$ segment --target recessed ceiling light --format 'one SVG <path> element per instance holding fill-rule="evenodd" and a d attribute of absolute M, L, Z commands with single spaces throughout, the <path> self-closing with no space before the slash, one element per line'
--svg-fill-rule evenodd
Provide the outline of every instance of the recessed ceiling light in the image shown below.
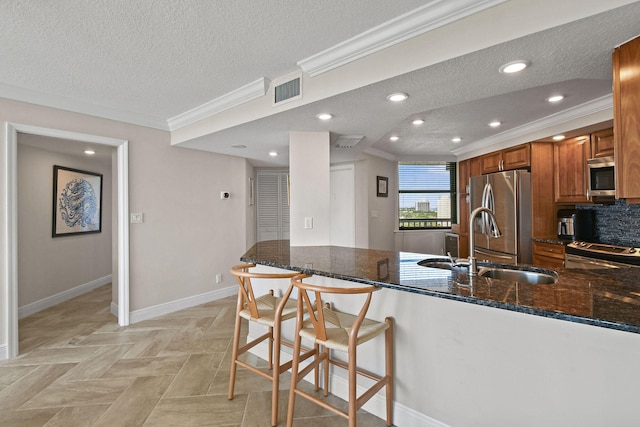
<path fill-rule="evenodd" d="M 459 143 L 462 139 L 459 137 L 455 137 L 450 140 L 455 143 Z"/>
<path fill-rule="evenodd" d="M 489 123 L 489 126 L 494 128 L 499 127 L 502 123 L 499 121 L 493 121 Z"/>
<path fill-rule="evenodd" d="M 531 64 L 527 61 L 523 60 L 516 60 L 518 61 L 513 61 L 503 65 L 498 69 L 502 73 L 509 74 L 516 73 L 523 70 Z"/>
<path fill-rule="evenodd" d="M 555 135 L 554 137 L 553 135 L 553 140 L 558 141 L 560 141 L 566 138 L 565 137 L 564 135 Z"/>
<path fill-rule="evenodd" d="M 394 141 L 394 142 L 399 140 L 399 137 L 394 135 L 395 136 L 391 136 L 389 139 L 392 141 Z"/>
<path fill-rule="evenodd" d="M 84 150 L 84 152 L 86 155 L 94 155 L 95 153 L 95 151 L 91 149 L 88 149 Z"/>
<path fill-rule="evenodd" d="M 415 125 L 420 125 L 424 123 L 424 120 L 422 119 L 416 119 L 412 121 L 412 124 Z"/>
<path fill-rule="evenodd" d="M 394 102 L 400 102 L 405 100 L 409 97 L 408 96 L 406 93 L 395 93 L 388 96 L 387 97 L 388 100 Z"/>
<path fill-rule="evenodd" d="M 269 154 L 269 156 L 274 157 L 278 155 L 279 154 L 275 151 L 270 151 Z"/>
<path fill-rule="evenodd" d="M 332 118 L 333 116 L 331 114 L 327 113 L 320 113 L 322 114 L 318 114 L 316 117 L 321 120 L 328 120 Z"/>
<path fill-rule="evenodd" d="M 558 102 L 564 99 L 564 96 L 562 95 L 555 95 L 546 99 L 548 102 L 553 103 Z"/>

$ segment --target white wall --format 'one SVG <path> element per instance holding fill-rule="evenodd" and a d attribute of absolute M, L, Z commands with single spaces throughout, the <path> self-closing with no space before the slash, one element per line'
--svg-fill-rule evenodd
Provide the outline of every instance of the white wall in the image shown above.
<path fill-rule="evenodd" d="M 111 156 L 102 159 L 60 154 L 26 145 L 34 140 L 45 140 L 53 144 L 63 144 L 54 139 L 31 135 L 18 134 L 18 301 L 20 307 L 33 303 L 112 274 L 112 187 Z M 54 164 L 103 174 L 102 211 L 102 232 L 93 234 L 52 237 L 52 212 L 53 168 Z"/>
<path fill-rule="evenodd" d="M 0 126 L 9 122 L 129 140 L 129 202 L 131 212 L 144 212 L 144 224 L 130 224 L 130 308 L 134 311 L 221 289 L 234 288 L 234 284 L 229 270 L 246 250 L 247 236 L 246 178 L 248 165 L 246 159 L 169 146 L 170 136 L 167 132 L 24 103 L 0 99 Z M 4 302 L 0 307 L 0 346 L 7 343 Z M 0 266 L 0 294 L 6 295 L 6 287 L 8 266 L 3 262 Z M 8 158 L 4 131 L 0 137 L 0 164 L 5 164 Z M 0 236 L 0 259 L 6 260 L 6 237 L 3 232 Z M 0 177 L 0 200 L 6 200 L 6 182 Z M 233 196 L 226 201 L 219 198 L 219 190 L 230 191 Z M 0 205 L 0 223 L 4 223 L 8 207 Z M 215 284 L 215 273 L 223 273 L 223 283 Z"/>
<path fill-rule="evenodd" d="M 395 377 L 394 424 L 400 426 L 531 426 L 635 426 L 640 416 L 640 407 L 637 403 L 637 386 L 640 381 L 640 335 L 483 306 L 383 288 L 374 294 L 367 317 L 381 321 L 387 316 L 394 317 Z M 358 352 L 358 366 L 378 373 L 384 372 L 382 353 L 384 346 L 383 337 L 379 337 L 362 345 Z M 346 394 L 344 371 L 334 369 L 331 380 L 332 393 L 344 398 Z M 342 310 L 353 311 L 351 296 L 336 296 L 326 299 Z M 384 417 L 384 398 L 377 396 L 364 408 L 380 417 Z M 315 276 L 306 281 L 335 286 L 352 286 L 351 282 Z M 256 281 L 255 287 L 286 289 L 286 280 L 277 285 Z M 291 338 L 296 322 L 286 322 L 283 333 L 287 339 Z M 255 328 L 249 331 L 255 337 L 263 331 Z"/>
<path fill-rule="evenodd" d="M 329 151 L 330 141 L 328 132 L 290 132 L 290 216 L 290 237 L 291 245 L 300 246 L 329 245 L 331 229 L 330 222 L 331 217 L 330 212 L 331 203 L 330 194 L 330 162 Z M 305 218 L 312 218 L 313 224 L 311 229 L 305 229 Z"/>

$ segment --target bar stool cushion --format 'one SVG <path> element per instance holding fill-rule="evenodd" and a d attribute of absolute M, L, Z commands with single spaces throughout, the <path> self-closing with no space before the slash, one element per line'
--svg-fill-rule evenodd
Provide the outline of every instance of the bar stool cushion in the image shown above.
<path fill-rule="evenodd" d="M 275 326 L 275 319 L 276 309 L 282 300 L 282 297 L 276 297 L 270 294 L 266 294 L 256 298 L 256 304 L 260 314 L 259 318 L 252 317 L 249 309 L 244 309 L 239 312 L 239 315 L 243 318 L 264 325 L 271 327 Z M 286 302 L 282 312 L 281 319 L 284 321 L 295 317 L 297 310 L 297 304 L 296 300 L 290 299 Z"/>
<path fill-rule="evenodd" d="M 309 320 L 304 321 L 300 334 L 304 338 L 314 341 L 328 348 L 348 352 L 348 345 L 349 333 L 357 316 L 325 308 L 323 310 L 327 336 L 326 342 L 317 338 L 315 330 L 311 321 Z M 389 323 L 385 322 L 379 322 L 365 318 L 358 332 L 357 346 L 379 335 L 389 327 Z"/>

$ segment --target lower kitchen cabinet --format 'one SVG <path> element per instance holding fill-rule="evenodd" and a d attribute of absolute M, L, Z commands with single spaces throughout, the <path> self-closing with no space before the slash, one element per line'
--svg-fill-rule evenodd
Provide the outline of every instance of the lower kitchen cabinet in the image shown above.
<path fill-rule="evenodd" d="M 555 268 L 560 268 L 564 267 L 565 257 L 565 250 L 564 245 L 560 244 L 543 242 L 533 241 L 532 254 L 533 264 L 538 267 L 554 269 Z"/>

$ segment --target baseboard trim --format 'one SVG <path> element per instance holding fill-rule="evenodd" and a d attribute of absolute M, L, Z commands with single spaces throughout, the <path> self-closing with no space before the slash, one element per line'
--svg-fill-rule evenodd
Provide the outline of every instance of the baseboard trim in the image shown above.
<path fill-rule="evenodd" d="M 130 323 L 135 323 L 175 312 L 183 309 L 188 308 L 206 303 L 231 296 L 237 295 L 238 289 L 237 285 L 213 291 L 161 304 L 130 312 Z M 117 304 L 111 303 L 111 309 L 112 313 L 118 313 L 118 308 Z"/>
<path fill-rule="evenodd" d="M 0 360 L 4 360 L 8 359 L 8 356 L 7 345 L 3 344 L 4 345 L 0 345 Z"/>
<path fill-rule="evenodd" d="M 397 402 L 394 402 L 393 411 L 393 417 L 394 425 L 406 427 L 450 427 L 446 424 Z M 330 393 L 344 400 L 348 399 L 348 382 L 346 378 L 335 373 L 336 370 L 344 372 L 346 377 L 346 371 L 336 366 L 331 366 L 329 381 L 330 383 Z M 363 409 L 381 419 L 386 419 L 386 400 L 383 392 L 379 392 L 368 401 L 363 407 Z M 268 349 L 267 344 L 263 342 L 250 349 L 249 352 L 265 360 L 268 358 Z M 289 360 L 291 357 L 291 349 L 283 347 L 282 352 L 283 360 Z M 358 397 L 366 391 L 365 387 L 358 385 Z M 311 373 L 304 379 L 310 383 L 313 383 L 313 373 Z M 247 343 L 256 337 L 252 336 L 247 336 Z M 309 363 L 302 362 L 304 366 Z"/>
<path fill-rule="evenodd" d="M 18 318 L 20 319 L 36 313 L 91 291 L 99 287 L 112 282 L 112 275 L 108 275 L 70 289 L 23 306 L 18 309 Z"/>

